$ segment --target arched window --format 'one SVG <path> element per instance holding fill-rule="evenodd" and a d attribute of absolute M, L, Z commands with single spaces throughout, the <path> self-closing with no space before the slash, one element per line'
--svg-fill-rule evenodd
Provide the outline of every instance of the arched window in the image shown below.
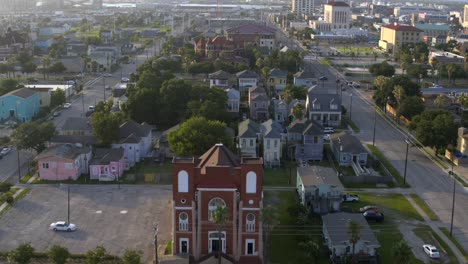
<path fill-rule="evenodd" d="M 246 178 L 246 193 L 256 193 L 257 176 L 255 172 L 251 171 L 247 173 Z"/>
<path fill-rule="evenodd" d="M 179 231 L 188 231 L 188 214 L 184 212 L 183 212 L 179 214 Z"/>
<path fill-rule="evenodd" d="M 188 191 L 188 174 L 186 171 L 182 170 L 183 171 L 179 171 L 178 176 L 178 192 L 183 193 L 189 192 Z"/>
<path fill-rule="evenodd" d="M 255 215 L 251 213 L 248 213 L 246 216 L 246 232 L 255 232 Z"/>
<path fill-rule="evenodd" d="M 208 220 L 211 221 L 213 211 L 214 211 L 219 207 L 226 207 L 226 204 L 223 199 L 219 198 L 214 198 L 210 200 L 208 206 Z"/>

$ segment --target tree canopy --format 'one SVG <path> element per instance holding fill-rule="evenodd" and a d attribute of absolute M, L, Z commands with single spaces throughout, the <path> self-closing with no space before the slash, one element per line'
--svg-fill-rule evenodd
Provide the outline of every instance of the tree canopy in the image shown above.
<path fill-rule="evenodd" d="M 180 125 L 176 130 L 169 133 L 168 138 L 169 145 L 172 151 L 174 151 L 177 156 L 186 156 L 201 155 L 208 149 L 217 143 L 222 143 L 230 149 L 234 150 L 233 139 L 226 133 L 226 124 L 219 121 L 208 120 L 203 117 L 192 117 Z"/>
<path fill-rule="evenodd" d="M 61 89 L 56 89 L 52 94 L 51 96 L 50 107 L 53 108 L 60 105 L 64 104 L 66 100 L 65 91 Z"/>
<path fill-rule="evenodd" d="M 390 77 L 394 75 L 395 73 L 395 69 L 393 66 L 389 65 L 387 61 L 383 61 L 382 63 L 372 64 L 369 68 L 369 72 L 374 76 L 383 76 Z"/>
<path fill-rule="evenodd" d="M 22 124 L 12 133 L 12 137 L 16 145 L 20 149 L 32 149 L 39 153 L 43 151 L 46 147 L 45 144 L 51 137 L 55 135 L 56 129 L 53 123 L 49 122 L 40 123 L 36 122 L 27 122 Z"/>
<path fill-rule="evenodd" d="M 418 96 L 409 96 L 411 97 L 406 97 L 401 100 L 397 109 L 397 115 L 399 116 L 403 116 L 408 119 L 410 120 L 415 116 L 421 114 L 425 109 L 425 105 L 421 98 Z"/>
<path fill-rule="evenodd" d="M 102 102 L 98 103 L 92 116 L 91 122 L 93 131 L 93 133 L 101 145 L 107 146 L 119 139 L 119 127 L 122 121 L 119 115 L 110 112 L 112 106 L 112 102 L 110 99 L 107 103 Z"/>
<path fill-rule="evenodd" d="M 281 92 L 281 96 L 286 103 L 289 104 L 292 100 L 296 99 L 301 100 L 305 100 L 307 95 L 307 89 L 306 87 L 293 85 L 287 84 L 283 90 Z"/>

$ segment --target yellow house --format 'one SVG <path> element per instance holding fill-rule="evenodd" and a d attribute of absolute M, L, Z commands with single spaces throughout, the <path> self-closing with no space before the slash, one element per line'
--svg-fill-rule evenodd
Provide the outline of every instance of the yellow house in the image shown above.
<path fill-rule="evenodd" d="M 457 150 L 461 153 L 465 155 L 467 155 L 468 153 L 468 131 L 466 128 L 462 127 L 461 126 L 458 130 L 458 131 Z"/>
<path fill-rule="evenodd" d="M 268 81 L 268 88 L 272 91 L 274 90 L 275 94 L 280 92 L 284 89 L 286 85 L 288 72 L 277 68 L 272 68 L 274 69 L 270 70 Z"/>
<path fill-rule="evenodd" d="M 407 25 L 389 24 L 381 27 L 381 35 L 379 43 L 379 47 L 390 53 L 395 53 L 398 49 L 398 48 L 403 46 L 407 44 L 415 44 L 422 41 L 423 31 L 415 27 Z"/>

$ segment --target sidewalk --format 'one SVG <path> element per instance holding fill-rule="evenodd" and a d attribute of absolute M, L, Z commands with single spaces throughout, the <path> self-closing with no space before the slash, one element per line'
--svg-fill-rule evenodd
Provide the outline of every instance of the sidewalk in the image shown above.
<path fill-rule="evenodd" d="M 25 188 L 18 187 L 20 188 L 13 194 L 13 198 L 15 199 Z M 0 205 L 0 212 L 2 212 L 9 204 L 6 202 L 4 202 L 4 203 Z"/>
<path fill-rule="evenodd" d="M 439 228 L 440 227 L 444 225 L 439 221 L 434 221 L 430 220 L 428 216 L 426 214 L 409 195 L 410 194 L 404 194 L 405 197 L 409 202 L 415 209 L 423 218 L 425 222 L 425 224 L 429 226 L 450 248 L 453 252 L 458 261 L 458 263 L 462 263 L 467 264 L 466 260 L 464 256 L 459 250 L 452 242 Z"/>

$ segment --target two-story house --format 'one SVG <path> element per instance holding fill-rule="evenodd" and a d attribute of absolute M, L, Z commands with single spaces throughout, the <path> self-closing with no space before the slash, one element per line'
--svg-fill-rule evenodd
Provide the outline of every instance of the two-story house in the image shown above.
<path fill-rule="evenodd" d="M 89 164 L 89 171 L 90 179 L 93 179 L 101 181 L 107 181 L 118 180 L 122 177 L 125 168 L 124 149 L 118 148 L 96 148 L 94 151 L 92 160 Z"/>
<path fill-rule="evenodd" d="M 279 167 L 281 159 L 282 153 L 282 138 L 283 130 L 281 124 L 274 122 L 271 118 L 260 125 L 260 131 L 263 143 L 263 161 L 265 167 Z"/>
<path fill-rule="evenodd" d="M 367 165 L 368 156 L 368 152 L 361 143 L 358 138 L 350 134 L 343 132 L 332 134 L 330 141 L 330 147 L 334 155 L 340 166 L 351 166 L 357 175 L 368 174 L 368 170 L 363 166 Z"/>
<path fill-rule="evenodd" d="M 81 144 L 58 144 L 48 148 L 35 157 L 37 163 L 38 175 L 41 180 L 48 180 L 52 181 L 67 180 L 71 179 L 74 180 L 78 179 L 81 174 L 86 174 L 88 170 L 88 165 L 91 158 L 91 148 L 82 146 Z"/>
<path fill-rule="evenodd" d="M 242 91 L 247 89 L 251 87 L 256 87 L 258 84 L 258 74 L 253 71 L 249 70 L 246 70 L 236 73 L 236 77 L 238 82 L 238 87 L 239 91 Z"/>
<path fill-rule="evenodd" d="M 259 138 L 260 132 L 260 128 L 259 124 L 250 119 L 247 119 L 239 123 L 238 128 L 239 133 L 238 136 L 239 143 L 238 144 L 241 157 L 258 157 L 257 145 L 257 141 Z"/>
<path fill-rule="evenodd" d="M 287 129 L 288 151 L 288 155 L 298 161 L 321 161 L 323 157 L 323 129 L 320 125 L 313 121 L 305 119 L 300 120 L 295 120 L 289 125 Z"/>
<path fill-rule="evenodd" d="M 294 85 L 299 86 L 312 87 L 310 86 L 316 85 L 318 80 L 314 72 L 310 71 L 300 71 L 294 74 Z"/>
<path fill-rule="evenodd" d="M 267 86 L 269 90 L 276 94 L 280 92 L 284 89 L 286 85 L 288 72 L 284 70 L 282 70 L 278 68 L 274 68 L 270 70 L 268 79 Z"/>
<path fill-rule="evenodd" d="M 362 214 L 340 212 L 340 213 L 327 214 L 322 216 L 322 223 L 323 221 L 322 231 L 325 242 L 330 252 L 333 263 L 346 263 L 346 260 L 349 255 L 359 255 L 359 258 L 364 260 L 368 263 L 377 263 L 377 250 L 380 246 L 380 245 L 372 230 Z M 360 235 L 358 241 L 353 245 L 350 241 L 351 236 L 347 229 L 348 223 L 351 221 L 356 222 L 360 228 Z"/>
<path fill-rule="evenodd" d="M 0 97 L 0 123 L 4 124 L 11 125 L 22 123 L 29 121 L 38 113 L 39 109 L 39 98 L 37 93 L 32 90 L 25 88 L 19 88 L 21 89 L 14 90 L 1 96 Z"/>
<path fill-rule="evenodd" d="M 218 70 L 220 71 L 217 71 L 208 75 L 208 77 L 210 84 L 210 88 L 214 87 L 225 88 L 223 89 L 231 88 L 232 85 L 229 82 L 229 80 L 234 78 L 234 76 L 222 70 Z"/>
<path fill-rule="evenodd" d="M 317 92 L 316 86 L 312 86 L 314 87 L 309 88 L 306 100 L 306 105 L 307 115 L 309 119 L 314 121 L 324 126 L 339 126 L 341 123 L 342 114 L 341 111 L 341 99 L 339 95 L 335 94 L 328 94 Z"/>
<path fill-rule="evenodd" d="M 96 46 L 90 45 L 88 48 L 88 57 L 91 61 L 87 67 L 89 71 L 93 71 L 92 66 L 92 61 L 95 61 L 97 63 L 98 67 L 97 71 L 100 72 L 110 71 L 112 65 L 117 64 L 121 56 L 120 48 L 113 46 Z"/>
<path fill-rule="evenodd" d="M 250 87 L 249 90 L 249 96 L 248 101 L 249 99 L 250 118 L 256 120 L 262 121 L 268 119 L 268 114 L 269 100 L 263 88 L 255 86 L 256 87 Z"/>
<path fill-rule="evenodd" d="M 334 169 L 320 166 L 310 166 L 306 167 L 297 167 L 297 176 L 296 187 L 301 204 L 305 206 L 310 210 L 318 214 L 323 214 L 331 212 L 336 212 L 340 210 L 344 188 Z"/>
<path fill-rule="evenodd" d="M 84 117 L 70 117 L 65 120 L 65 122 L 60 131 L 61 136 L 62 135 L 93 135 L 93 134 L 89 119 Z"/>
<path fill-rule="evenodd" d="M 232 89 L 227 89 L 226 91 L 228 99 L 227 104 L 227 112 L 238 114 L 239 113 L 240 103 L 240 94 L 238 90 Z"/>
<path fill-rule="evenodd" d="M 120 148 L 124 149 L 125 157 L 125 168 L 126 170 L 135 165 L 135 163 L 140 162 L 142 159 L 150 156 L 152 152 L 152 127 L 146 123 L 140 124 L 131 120 L 126 122 L 119 127 L 119 140 L 115 143 L 112 144 L 112 148 Z"/>

